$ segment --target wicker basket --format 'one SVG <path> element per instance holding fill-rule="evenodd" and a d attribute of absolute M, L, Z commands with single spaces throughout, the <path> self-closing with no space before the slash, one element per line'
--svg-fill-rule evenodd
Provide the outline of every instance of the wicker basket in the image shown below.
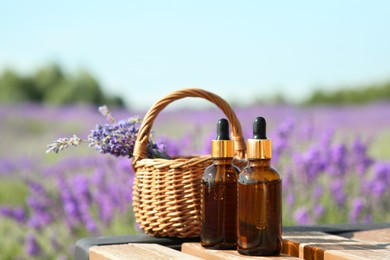
<path fill-rule="evenodd" d="M 211 164 L 211 155 L 176 157 L 172 159 L 147 159 L 146 148 L 153 123 L 160 111 L 173 101 L 187 97 L 203 98 L 217 105 L 224 113 L 230 122 L 232 131 L 232 139 L 234 140 L 235 156 L 238 160 L 244 158 L 245 152 L 245 144 L 240 123 L 230 105 L 217 95 L 201 89 L 183 89 L 174 92 L 156 102 L 150 109 L 145 116 L 139 130 L 134 150 L 132 164 L 135 174 L 135 178 L 133 186 L 133 205 L 136 221 L 145 232 L 153 236 L 176 237 L 184 238 L 200 236 L 200 204 L 201 178 L 205 168 Z"/>

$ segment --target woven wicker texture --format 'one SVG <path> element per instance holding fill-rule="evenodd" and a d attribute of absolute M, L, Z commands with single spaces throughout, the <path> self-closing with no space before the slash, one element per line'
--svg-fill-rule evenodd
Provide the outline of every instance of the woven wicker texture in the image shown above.
<path fill-rule="evenodd" d="M 181 237 L 196 237 L 200 235 L 200 204 L 201 178 L 205 168 L 211 164 L 211 159 L 210 155 L 176 157 L 172 159 L 151 159 L 147 158 L 146 148 L 154 121 L 160 112 L 169 104 L 179 99 L 190 97 L 203 98 L 213 103 L 224 112 L 231 126 L 236 158 L 241 160 L 245 155 L 245 142 L 242 133 L 241 126 L 234 112 L 228 103 L 218 96 L 205 90 L 199 89 L 183 89 L 174 92 L 157 101 L 150 109 L 145 116 L 140 127 L 134 149 L 132 164 L 135 174 L 135 178 L 133 186 L 133 205 L 136 221 L 145 232 L 154 236 Z"/>

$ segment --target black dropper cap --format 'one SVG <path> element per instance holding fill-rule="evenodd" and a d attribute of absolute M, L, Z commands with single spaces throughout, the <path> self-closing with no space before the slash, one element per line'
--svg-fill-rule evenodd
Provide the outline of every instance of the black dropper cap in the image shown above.
<path fill-rule="evenodd" d="M 212 140 L 212 147 L 211 156 L 214 158 L 231 158 L 234 156 L 233 143 L 229 136 L 229 123 L 227 119 L 223 118 L 217 122 L 217 136 L 215 140 Z"/>
<path fill-rule="evenodd" d="M 271 159 L 272 155 L 272 140 L 266 138 L 266 120 L 262 117 L 258 117 L 254 120 L 253 125 L 253 137 L 252 139 L 248 139 L 247 144 L 247 155 L 248 159 Z"/>
<path fill-rule="evenodd" d="M 216 140 L 230 140 L 229 133 L 229 123 L 227 119 L 223 118 L 217 122 L 217 135 Z"/>
<path fill-rule="evenodd" d="M 263 118 L 265 117 L 258 117 L 254 120 L 253 127 L 253 139 L 267 139 L 266 134 L 266 120 Z"/>

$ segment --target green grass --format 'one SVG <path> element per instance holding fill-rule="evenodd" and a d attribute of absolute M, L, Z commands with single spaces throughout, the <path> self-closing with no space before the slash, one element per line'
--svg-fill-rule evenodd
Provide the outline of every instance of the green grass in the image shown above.
<path fill-rule="evenodd" d="M 0 204 L 20 206 L 25 204 L 25 200 L 28 194 L 28 189 L 26 185 L 22 181 L 15 179 L 7 178 L 4 177 L 0 178 Z"/>
<path fill-rule="evenodd" d="M 22 238 L 24 230 L 20 227 L 16 225 L 13 221 L 6 219 L 0 217 L 1 221 L 0 222 L 0 233 L 2 237 L 0 245 L 1 259 L 14 259 L 18 256 L 23 255 L 23 243 Z"/>
<path fill-rule="evenodd" d="M 384 160 L 389 161 L 390 159 L 390 129 L 385 129 L 379 133 L 374 141 L 370 147 L 369 154 L 375 158 L 379 160 Z"/>

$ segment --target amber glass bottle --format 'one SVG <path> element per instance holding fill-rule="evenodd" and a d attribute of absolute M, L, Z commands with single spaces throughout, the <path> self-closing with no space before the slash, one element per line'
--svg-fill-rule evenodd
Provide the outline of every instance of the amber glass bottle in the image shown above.
<path fill-rule="evenodd" d="M 278 172 L 270 165 L 272 154 L 272 141 L 266 137 L 266 123 L 264 118 L 259 117 L 254 121 L 253 128 L 254 138 L 247 141 L 247 150 L 248 164 L 241 172 L 238 179 L 238 224 L 237 231 L 238 241 L 237 249 L 240 254 L 262 256 L 269 255 L 280 255 L 282 244 L 282 201 L 281 178 Z"/>
<path fill-rule="evenodd" d="M 225 119 L 220 119 L 217 124 L 217 136 L 216 140 L 212 140 L 212 149 L 211 153 L 214 163 L 205 169 L 202 179 L 201 206 L 201 242 L 202 246 L 212 249 L 236 249 L 237 241 L 237 179 L 239 172 L 239 168 L 232 164 L 233 152 L 233 142 L 229 137 L 229 122 Z"/>

